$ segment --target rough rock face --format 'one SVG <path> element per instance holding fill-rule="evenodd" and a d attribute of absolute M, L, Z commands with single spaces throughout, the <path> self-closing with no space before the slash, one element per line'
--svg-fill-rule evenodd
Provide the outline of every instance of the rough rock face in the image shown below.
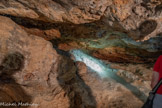
<path fill-rule="evenodd" d="M 111 62 L 121 63 L 125 63 L 123 62 L 128 63 L 151 63 L 155 61 L 156 59 L 160 54 L 160 51 L 159 53 L 149 52 L 145 50 L 133 48 L 125 48 L 115 47 L 112 47 L 108 48 L 100 49 L 98 50 L 93 52 L 93 56 L 100 59 L 105 60 L 107 60 Z"/>
<path fill-rule="evenodd" d="M 130 91 L 123 86 L 119 84 L 118 84 L 110 79 L 101 79 L 94 71 L 93 73 L 89 71 L 88 70 L 84 63 L 80 62 L 77 62 L 78 69 L 79 69 L 78 73 L 85 82 L 91 89 L 93 94 L 95 97 L 97 104 L 96 103 L 96 108 L 130 108 L 140 108 L 142 105 L 142 103 L 139 98 L 135 97 Z M 131 101 L 130 99 L 131 96 Z M 135 103 L 137 104 L 134 104 Z"/>
<path fill-rule="evenodd" d="M 23 28 L 29 35 L 35 35 L 43 38 L 47 40 L 52 40 L 54 46 L 58 47 L 60 49 L 68 51 L 75 48 L 81 48 L 91 50 L 92 55 L 101 59 L 107 60 L 115 62 L 133 62 L 142 63 L 151 62 L 155 60 L 159 55 L 162 49 L 162 45 L 160 41 L 162 40 L 161 33 L 162 27 L 161 0 L 104 0 L 100 1 L 96 0 L 60 0 L 40 0 L 39 2 L 36 0 L 0 0 L 0 15 L 9 17 Z M 112 31 L 115 32 L 125 33 L 126 37 L 128 35 L 129 37 L 124 38 L 131 42 L 123 42 L 123 38 L 119 35 L 107 37 Z M 115 41 L 115 45 L 117 43 L 120 45 L 108 49 L 109 45 L 105 47 L 105 43 L 111 43 L 111 41 Z M 135 43 L 136 40 L 140 43 Z M 135 40 L 134 42 L 131 39 Z M 95 44 L 95 46 L 91 44 Z"/>
<path fill-rule="evenodd" d="M 42 30 L 35 28 L 26 28 L 22 26 L 21 26 L 30 36 L 31 34 L 34 35 L 44 38 L 45 40 L 49 40 L 56 39 L 61 37 L 61 35 L 59 31 L 55 29 L 43 30 Z"/>
<path fill-rule="evenodd" d="M 96 103 L 94 98 L 90 93 L 90 88 L 85 85 L 83 80 L 79 78 L 79 77 L 76 73 L 77 69 L 73 61 L 69 57 L 65 57 L 57 54 L 50 43 L 39 37 L 28 35 L 23 29 L 8 18 L 0 17 L 0 22 L 1 26 L 0 31 L 0 64 L 1 62 L 0 69 L 0 85 L 1 83 L 0 92 L 1 96 L 0 97 L 0 101 L 11 102 L 15 102 L 13 101 L 19 102 L 19 101 L 37 104 L 39 105 L 35 107 L 42 108 L 46 107 L 51 108 L 69 108 L 67 107 L 74 108 L 94 108 Z"/>
<path fill-rule="evenodd" d="M 86 50 L 92 55 L 97 58 L 108 61 L 122 63 L 122 62 L 127 63 L 150 63 L 154 62 L 161 53 L 162 49 L 162 44 L 159 42 L 162 41 L 162 38 L 152 38 L 147 41 L 143 42 L 137 42 L 128 37 L 126 34 L 124 34 L 117 32 L 107 32 L 103 37 L 97 38 L 80 38 L 76 39 L 72 37 L 70 37 L 64 40 L 69 40 L 63 42 L 63 41 L 58 44 L 58 48 L 63 50 L 68 51 L 74 49 L 82 49 Z"/>
<path fill-rule="evenodd" d="M 35 85 L 35 89 L 37 88 L 41 92 L 45 91 L 46 86 L 48 86 L 46 81 L 48 80 L 48 76 L 51 68 L 52 66 L 57 60 L 56 58 L 58 57 L 57 53 L 52 49 L 51 44 L 50 44 L 43 39 L 33 36 L 28 36 L 27 33 L 22 30 L 17 24 L 13 23 L 10 19 L 2 17 L 1 18 L 1 23 L 0 36 L 1 34 L 0 43 L 1 48 L 0 51 L 1 53 L 0 60 L 3 60 L 4 57 L 9 54 L 12 53 L 18 52 L 23 55 L 25 59 L 23 65 L 24 66 L 20 73 L 16 73 L 14 76 L 19 84 L 25 84 L 23 85 L 38 83 L 36 87 Z M 36 81 L 39 80 L 39 83 Z M 43 78 L 39 78 L 43 76 Z M 37 93 L 39 93 L 38 90 Z M 46 64 L 47 66 L 44 65 Z"/>
<path fill-rule="evenodd" d="M 162 26 L 161 25 L 162 21 L 161 18 L 162 16 L 161 11 L 161 7 L 162 5 L 161 0 L 108 0 L 110 1 L 104 0 L 100 1 L 96 0 L 76 0 L 41 0 L 39 2 L 35 0 L 11 0 L 5 1 L 7 0 L 1 0 L 0 3 L 1 8 L 0 9 L 0 14 L 6 15 L 10 15 L 20 17 L 24 17 L 33 19 L 38 20 L 42 20 L 48 22 L 71 22 L 76 24 L 87 23 L 95 21 L 103 21 L 105 25 L 106 24 L 120 31 L 122 31 L 126 32 L 133 38 L 137 40 L 146 40 L 151 37 L 155 37 L 161 33 Z"/>
<path fill-rule="evenodd" d="M 2 73 L 6 74 L 6 70 L 8 69 L 10 73 L 11 69 L 18 65 L 18 66 L 22 66 L 20 71 L 20 69 L 13 70 L 17 72 L 13 74 L 11 78 L 5 79 L 4 77 L 4 81 L 3 80 L 4 75 L 3 77 L 2 75 L 2 83 L 6 80 L 9 81 L 6 85 L 6 87 L 10 85 L 10 80 L 8 79 L 14 79 L 16 84 L 20 86 L 23 92 L 24 87 L 29 96 L 42 96 L 45 98 L 52 98 L 54 95 L 51 94 L 54 89 L 55 88 L 51 88 L 49 84 L 50 82 L 49 78 L 51 69 L 58 59 L 58 54 L 53 50 L 52 45 L 43 39 L 38 37 L 32 36 L 28 36 L 26 32 L 19 27 L 19 26 L 9 19 L 4 17 L 0 17 L 1 20 L 0 25 L 1 23 L 0 34 L 0 52 L 1 52 L 0 56 L 0 60 L 1 64 L 2 62 L 7 55 L 12 54 L 10 55 L 17 53 L 21 54 L 24 59 L 23 62 L 20 63 L 16 65 L 17 61 L 17 59 L 20 59 L 20 57 L 14 58 L 16 57 L 12 57 L 10 61 L 6 62 L 4 66 L 2 65 L 4 68 L 2 71 Z M 16 90 L 13 86 L 13 93 L 12 95 L 16 96 L 14 89 Z M 13 61 L 15 58 L 15 62 L 12 63 L 12 59 Z M 10 96 L 10 94 L 6 93 Z M 52 82 L 55 83 L 57 82 Z"/>
<path fill-rule="evenodd" d="M 89 51 L 90 54 L 100 59 L 116 62 L 146 63 L 154 61 L 161 54 L 162 48 L 162 31 L 162 17 L 162 5 L 161 0 L 88 0 L 30 0 L 1 0 L 0 3 L 0 60 L 0 101 L 11 102 L 15 101 L 18 102 L 20 101 L 38 104 L 37 108 L 100 108 L 137 108 L 141 107 L 142 103 L 138 97 L 133 95 L 130 91 L 123 86 L 109 79 L 100 79 L 97 74 L 91 72 L 82 62 L 74 62 L 66 51 L 76 48 L 81 48 Z M 138 81 L 134 83 L 142 82 L 143 86 L 146 84 L 141 79 L 143 78 L 148 81 L 149 74 L 139 80 L 131 74 L 121 70 L 117 73 L 123 77 L 129 77 Z M 53 48 L 51 43 L 46 41 L 50 39 L 57 51 L 57 53 Z M 141 71 L 137 70 L 133 73 L 141 75 Z M 135 101 L 130 101 L 130 97 Z M 65 50 L 61 52 L 59 49 Z"/>
<path fill-rule="evenodd" d="M 2 7 L 0 11 L 1 14 L 7 14 L 15 16 L 27 17 L 36 19 L 41 20 L 56 22 L 63 22 L 68 21 L 79 24 L 79 23 L 83 23 L 98 20 L 103 14 L 109 4 L 110 6 L 111 1 L 109 2 L 105 0 L 99 1 L 93 0 L 89 1 L 83 0 L 85 1 L 80 0 L 74 1 L 76 0 L 69 1 L 71 0 L 42 0 L 38 2 L 38 1 L 33 0 L 29 1 L 25 0 L 26 1 L 20 0 L 7 1 L 3 0 L 2 2 L 1 0 L 1 7 Z"/>
<path fill-rule="evenodd" d="M 18 102 L 24 102 L 33 103 L 34 107 L 38 108 L 42 108 L 46 107 L 51 108 L 110 108 L 119 108 L 124 106 L 126 108 L 139 108 L 143 103 L 128 90 L 119 84 L 116 83 L 110 79 L 102 79 L 98 77 L 98 75 L 89 71 L 84 63 L 80 62 L 75 63 L 70 58 L 67 52 L 63 51 L 63 52 L 58 51 L 58 53 L 53 49 L 51 44 L 43 39 L 39 37 L 32 35 L 28 35 L 23 29 L 8 18 L 4 17 L 0 17 L 0 24 L 2 25 L 0 29 L 0 86 L 0 101 L 11 102 L 15 101 Z M 127 97 L 132 97 L 133 101 L 129 101 L 129 98 L 124 97 L 127 95 Z M 33 106 L 28 106 L 32 108 Z M 17 108 L 17 106 L 14 107 Z"/>
<path fill-rule="evenodd" d="M 114 0 L 113 3 L 115 5 L 110 8 L 109 8 L 107 12 L 109 12 L 104 16 L 108 17 L 108 20 L 106 20 L 110 23 L 119 22 L 120 24 L 123 28 L 124 29 L 130 33 L 134 39 L 147 39 L 151 36 L 155 36 L 160 32 L 161 28 L 161 9 L 157 7 L 161 6 L 161 1 L 159 0 Z M 109 21 L 110 19 L 113 21 Z"/>

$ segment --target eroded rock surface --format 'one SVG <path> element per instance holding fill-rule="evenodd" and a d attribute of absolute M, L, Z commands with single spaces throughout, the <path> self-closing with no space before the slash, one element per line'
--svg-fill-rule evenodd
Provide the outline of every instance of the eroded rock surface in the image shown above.
<path fill-rule="evenodd" d="M 137 108 L 142 105 L 142 101 L 122 85 L 115 82 L 111 79 L 103 79 L 93 72 L 88 69 L 84 63 L 80 62 L 74 62 L 70 57 L 67 52 L 63 51 L 62 52 L 58 51 L 58 53 L 53 49 L 51 44 L 42 38 L 32 35 L 28 35 L 23 29 L 8 18 L 4 17 L 0 17 L 1 21 L 0 24 L 2 25 L 0 29 L 0 53 L 1 51 L 0 61 L 1 65 L 0 66 L 0 80 L 1 88 L 0 86 L 1 101 L 11 102 L 16 101 L 20 101 L 38 104 L 38 106 L 33 107 L 42 108 L 46 107 L 51 108 L 87 108 L 115 108 L 123 106 L 126 108 Z M 134 101 L 130 101 L 128 97 L 132 97 Z M 30 106 L 31 108 L 34 106 Z"/>
<path fill-rule="evenodd" d="M 79 38 L 77 39 L 73 37 L 68 37 L 64 39 L 58 44 L 58 48 L 63 50 L 68 51 L 74 49 L 82 49 L 86 50 L 93 56 L 100 59 L 109 61 L 113 62 L 128 63 L 153 63 L 161 53 L 162 49 L 162 45 L 160 42 L 162 39 L 161 37 L 152 38 L 146 41 L 142 42 L 137 42 L 127 36 L 127 34 L 121 34 L 123 33 L 112 31 L 114 32 L 107 32 L 103 37 L 97 38 Z"/>
<path fill-rule="evenodd" d="M 55 95 L 52 95 L 54 88 L 49 86 L 49 80 L 51 69 L 53 66 L 57 61 L 59 57 L 59 56 L 54 49 L 53 51 L 52 45 L 48 42 L 41 38 L 34 36 L 28 36 L 26 32 L 25 31 L 21 29 L 21 27 L 16 24 L 11 20 L 7 18 L 3 17 L 0 17 L 1 21 L 0 36 L 0 50 L 1 54 L 0 59 L 1 62 L 8 55 L 17 52 L 21 54 L 24 58 L 24 60 L 22 64 L 21 70 L 17 69 L 15 74 L 12 75 L 12 79 L 14 79 L 16 84 L 17 84 L 30 96 L 31 96 L 33 100 L 35 96 L 40 96 L 43 98 L 51 99 Z M 5 68 L 9 68 L 14 66 L 14 63 L 10 63 L 8 60 L 9 64 L 6 66 L 8 67 L 4 66 Z M 13 92 L 17 92 L 13 87 Z M 13 93 L 12 95 L 16 96 L 17 95 Z M 6 75 L 5 69 L 3 70 Z M 15 59 L 15 63 L 17 62 Z M 37 102 L 40 103 L 40 102 L 41 101 Z M 55 83 L 57 82 L 52 82 Z"/>
<path fill-rule="evenodd" d="M 26 18 L 29 18 L 37 20 L 41 20 L 47 22 L 66 22 L 64 23 L 70 22 L 75 24 L 88 23 L 96 21 L 101 21 L 100 23 L 104 22 L 105 26 L 109 26 L 115 29 L 120 31 L 127 32 L 133 39 L 140 40 L 146 40 L 150 38 L 150 37 L 154 37 L 161 33 L 162 26 L 161 25 L 162 22 L 161 17 L 162 17 L 161 10 L 161 4 L 162 6 L 161 0 L 149 0 L 151 1 L 143 0 L 108 0 L 110 1 L 104 0 L 100 1 L 94 0 L 89 0 L 91 1 L 86 0 L 82 1 L 80 0 L 74 1 L 76 0 L 40 0 L 39 2 L 35 0 L 11 0 L 5 1 L 7 0 L 1 0 L 0 5 L 1 6 L 0 10 L 0 14 L 4 15 L 8 15 Z"/>
<path fill-rule="evenodd" d="M 1 0 L 0 3 L 0 60 L 0 101 L 12 102 L 17 101 L 30 102 L 38 104 L 38 108 L 89 108 L 140 108 L 143 102 L 129 90 L 122 85 L 115 82 L 110 79 L 102 79 L 96 74 L 91 72 L 83 62 L 75 62 L 69 58 L 69 55 L 66 51 L 77 48 L 89 51 L 90 54 L 100 59 L 113 62 L 144 63 L 151 63 L 155 61 L 157 57 L 161 54 L 162 48 L 161 39 L 162 41 L 162 15 L 161 0 L 100 0 L 102 1 L 94 0 L 38 0 Z M 138 70 L 129 73 L 133 67 L 129 66 L 132 68 L 125 71 L 122 69 L 118 71 L 118 75 L 126 79 L 136 86 L 146 86 L 149 90 L 148 84 L 149 82 L 147 78 L 150 78 L 150 72 L 146 74 L 142 73 Z M 57 52 L 53 49 L 52 44 L 56 48 Z M 130 101 L 130 97 L 135 101 Z M 53 43 L 48 42 L 45 40 L 49 40 Z M 142 78 L 147 81 L 141 81 Z M 60 49 L 65 51 L 60 52 Z M 142 74 L 142 77 L 137 77 Z M 142 87 L 143 91 L 146 89 Z M 136 80 L 133 83 L 132 80 Z M 147 89 L 145 93 L 149 91 Z"/>
<path fill-rule="evenodd" d="M 46 107 L 51 108 L 83 108 L 81 107 L 89 108 L 93 108 L 97 105 L 95 99 L 91 93 L 91 90 L 84 82 L 76 73 L 77 72 L 77 68 L 74 62 L 68 57 L 57 54 L 53 48 L 51 43 L 47 41 L 42 38 L 32 35 L 28 35 L 21 27 L 14 23 L 11 19 L 4 17 L 0 17 L 1 21 L 0 36 L 0 50 L 1 54 L 0 59 L 1 64 L 0 67 L 0 74 L 1 72 L 0 79 L 1 85 L 0 92 L 1 94 L 0 101 L 11 102 L 17 101 L 16 102 L 22 101 L 25 102 L 38 104 L 39 105 L 34 107 L 42 108 Z"/>
<path fill-rule="evenodd" d="M 104 0 L 100 1 L 94 0 L 87 1 L 87 0 L 82 1 L 68 0 L 43 0 L 39 1 L 33 0 L 27 1 L 29 0 L 2 0 L 0 3 L 0 13 L 1 15 L 9 17 L 18 24 L 30 35 L 34 35 L 45 38 L 44 39 L 52 41 L 54 46 L 66 51 L 77 48 L 81 48 L 91 50 L 92 55 L 101 59 L 116 62 L 135 62 L 140 63 L 153 62 L 158 57 L 161 52 L 162 47 L 161 42 L 162 18 L 161 5 L 162 5 L 160 0 L 152 0 L 148 1 L 144 0 L 110 0 L 108 1 Z M 123 34 L 128 37 L 123 37 L 119 34 Z M 108 37 L 111 33 L 113 35 Z"/>
<path fill-rule="evenodd" d="M 97 102 L 96 108 L 123 108 L 121 107 L 128 108 L 138 108 L 142 106 L 142 101 L 133 94 L 129 90 L 125 88 L 125 86 L 115 82 L 115 81 L 109 78 L 103 78 L 105 79 L 100 78 L 98 74 L 94 72 L 87 70 L 89 71 L 84 71 L 87 69 L 84 63 L 78 62 L 77 65 L 80 70 L 78 73 L 88 86 L 92 89 L 93 95 L 94 95 Z M 116 69 L 120 69 L 121 72 L 121 70 L 126 71 L 125 69 L 118 68 L 120 67 L 121 66 L 117 64 L 118 67 L 116 67 Z M 136 84 L 137 87 L 143 85 L 142 81 L 141 84 Z M 148 92 L 145 86 L 146 91 L 143 92 Z M 130 96 L 132 100 L 133 98 L 133 103 L 131 99 L 130 101 Z M 112 66 L 115 67 L 115 66 L 116 65 Z M 138 82 L 137 79 L 136 82 Z M 133 74 L 132 77 L 134 76 Z M 130 79 L 132 78 L 127 78 Z M 138 104 L 133 104 L 136 103 Z"/>

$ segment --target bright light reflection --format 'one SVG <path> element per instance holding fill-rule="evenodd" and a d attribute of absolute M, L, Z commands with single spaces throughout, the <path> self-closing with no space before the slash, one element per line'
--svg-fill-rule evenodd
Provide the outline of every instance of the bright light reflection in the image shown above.
<path fill-rule="evenodd" d="M 71 50 L 70 53 L 74 55 L 76 61 L 81 61 L 85 63 L 88 67 L 94 71 L 99 74 L 99 76 L 103 78 L 106 77 L 110 77 L 112 73 L 113 71 L 113 74 L 116 70 L 115 69 L 111 69 L 109 65 L 107 65 L 101 61 L 91 56 L 90 56 L 82 51 L 80 50 Z"/>
<path fill-rule="evenodd" d="M 80 50 L 73 50 L 69 52 L 74 55 L 76 60 L 77 61 L 81 61 L 85 63 L 88 67 L 97 73 L 98 73 L 98 74 L 101 78 L 105 78 L 106 77 L 114 79 L 116 81 L 124 86 L 128 89 L 138 98 L 142 101 L 145 102 L 146 98 L 147 98 L 145 94 L 139 90 L 136 86 L 134 86 L 129 83 L 128 83 L 123 79 L 117 75 L 116 74 L 117 70 L 115 69 L 111 69 L 109 65 L 107 65 L 103 62 L 97 59 L 92 57 Z M 140 96 L 139 94 L 140 92 Z"/>

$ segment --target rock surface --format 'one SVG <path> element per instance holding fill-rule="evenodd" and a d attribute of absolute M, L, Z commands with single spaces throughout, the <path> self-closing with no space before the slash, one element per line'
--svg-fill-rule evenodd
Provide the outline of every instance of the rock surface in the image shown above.
<path fill-rule="evenodd" d="M 162 44 L 159 42 L 162 41 L 162 38 L 152 38 L 144 42 L 137 42 L 128 37 L 126 34 L 123 34 L 118 32 L 112 31 L 114 32 L 109 32 L 105 33 L 103 37 L 97 38 L 79 38 L 77 39 L 71 36 L 70 38 L 70 36 L 66 38 L 62 39 L 62 41 L 58 42 L 58 48 L 62 50 L 69 51 L 73 49 L 83 49 L 88 51 L 93 56 L 100 59 L 109 61 L 113 62 L 128 63 L 153 63 L 161 53 L 162 51 Z"/>
<path fill-rule="evenodd" d="M 9 17 L 18 24 L 30 35 L 34 35 L 45 38 L 44 39 L 52 41 L 54 46 L 66 51 L 77 48 L 81 48 L 91 50 L 92 55 L 98 58 L 115 62 L 135 62 L 140 63 L 153 62 L 160 54 L 162 50 L 161 38 L 162 22 L 162 11 L 161 7 L 162 5 L 161 0 L 149 0 L 151 1 L 143 0 L 101 0 L 103 1 L 91 0 L 78 1 L 72 0 L 40 0 L 39 2 L 35 0 L 7 0 L 0 0 L 0 15 Z M 118 34 L 124 34 L 129 37 L 122 37 Z M 115 46 L 115 48 L 108 48 L 110 44 Z M 111 32 L 113 36 L 107 37 Z M 111 43 L 111 41 L 115 42 L 112 44 Z M 105 43 L 110 43 L 109 45 Z"/>
<path fill-rule="evenodd" d="M 0 85 L 1 83 L 0 92 L 1 96 L 0 97 L 0 101 L 5 102 L 20 102 L 20 101 L 24 102 L 32 103 L 37 106 L 28 105 L 26 106 L 32 107 L 45 108 L 43 107 L 54 108 L 80 108 L 84 107 L 86 108 L 95 107 L 96 103 L 90 92 L 90 88 L 85 85 L 83 80 L 76 74 L 77 68 L 74 63 L 70 58 L 64 56 L 58 55 L 49 42 L 44 40 L 43 38 L 37 37 L 33 35 L 28 35 L 23 29 L 8 18 L 4 17 L 0 17 L 0 24 L 2 25 L 0 29 L 0 64 L 1 62 L 0 69 Z M 16 108 L 19 106 L 15 106 Z"/>
<path fill-rule="evenodd" d="M 107 78 L 109 79 L 105 78 L 103 79 L 98 76 L 97 73 L 90 71 L 85 72 L 86 68 L 86 67 L 84 63 L 80 63 L 79 61 L 78 65 L 78 69 L 79 68 L 83 69 L 78 72 L 80 73 L 78 73 L 85 82 L 91 89 L 93 94 L 95 97 L 97 104 L 96 103 L 96 108 L 123 108 L 121 107 L 128 108 L 138 108 L 142 106 L 142 103 L 139 98 L 135 97 L 131 92 L 122 85 L 118 83 L 117 84 L 114 80 Z M 121 66 L 117 64 L 115 65 L 114 63 L 113 67 L 117 68 L 115 69 L 125 70 L 126 72 L 126 69 L 123 69 L 119 68 Z M 139 83 L 141 84 L 136 84 L 136 86 L 142 85 L 144 83 Z M 132 97 L 130 98 L 133 99 L 133 103 L 131 99 L 128 97 Z M 146 88 L 145 89 L 146 91 L 144 92 L 148 92 Z M 123 68 L 125 67 L 126 68 L 124 65 Z M 132 67 L 136 68 L 133 66 L 132 66 Z M 133 74 L 132 78 L 134 76 Z M 119 67 L 117 67 L 118 65 Z M 130 79 L 129 77 L 128 79 Z M 137 104 L 134 104 L 135 103 Z"/>
<path fill-rule="evenodd" d="M 124 66 L 112 64 L 111 62 L 132 63 L 153 63 L 160 54 L 161 56 L 162 46 L 161 42 L 162 40 L 162 4 L 161 0 L 96 0 L 36 0 L 1 0 L 0 3 L 0 71 L 0 102 L 22 102 L 35 103 L 35 108 L 91 108 L 139 108 L 143 103 L 139 97 L 134 95 L 133 93 L 122 85 L 110 79 L 102 79 L 94 72 L 88 68 L 81 62 L 74 62 L 67 51 L 77 48 L 86 50 L 93 56 L 111 63 L 113 68 L 118 69 L 118 75 L 145 93 L 148 93 L 151 73 L 150 69 L 143 68 L 143 65 L 138 66 Z M 45 40 L 50 40 L 52 44 L 47 41 Z M 53 43 L 55 50 L 52 46 Z M 34 107 L 29 105 L 30 108 Z M 145 72 L 141 72 L 142 69 Z"/>
<path fill-rule="evenodd" d="M 0 14 L 5 15 L 9 15 L 26 18 L 29 18 L 37 20 L 42 20 L 48 22 L 70 22 L 75 24 L 88 23 L 96 21 L 103 21 L 106 27 L 108 25 L 115 29 L 119 30 L 120 31 L 125 31 L 133 38 L 137 40 L 147 40 L 151 37 L 154 37 L 161 33 L 162 25 L 161 27 L 162 19 L 161 21 L 162 15 L 161 5 L 162 6 L 161 0 L 108 0 L 110 1 L 104 0 L 100 1 L 96 0 L 83 0 L 85 1 L 80 0 L 74 1 L 76 0 L 40 0 L 39 2 L 35 0 L 11 0 L 5 1 L 7 0 L 1 0 L 0 3 L 1 8 L 0 9 Z"/>
<path fill-rule="evenodd" d="M 59 31 L 55 29 L 43 30 L 42 30 L 35 28 L 26 28 L 22 26 L 21 26 L 30 36 L 31 34 L 34 35 L 44 38 L 45 40 L 49 40 L 56 39 L 61 37 L 61 35 Z"/>
<path fill-rule="evenodd" d="M 22 65 L 21 70 L 14 70 L 18 72 L 13 74 L 11 79 L 14 79 L 16 84 L 18 84 L 28 95 L 33 97 L 38 96 L 40 96 L 45 99 L 45 98 L 50 99 L 54 97 L 54 95 L 52 95 L 53 91 L 56 88 L 50 86 L 51 83 L 49 79 L 50 75 L 51 69 L 53 66 L 58 60 L 59 56 L 53 48 L 51 44 L 43 39 L 35 36 L 28 35 L 25 31 L 21 29 L 21 27 L 16 24 L 11 20 L 7 18 L 3 17 L 0 17 L 1 21 L 0 36 L 0 62 L 2 62 L 7 55 L 16 53 L 17 52 L 21 54 L 23 56 L 24 60 L 21 65 Z M 10 68 L 14 63 L 7 62 L 9 63 L 6 68 Z M 18 92 L 13 89 L 13 93 L 12 95 L 16 96 L 16 94 L 14 94 L 14 92 Z M 6 70 L 2 73 L 6 74 Z M 56 83 L 55 81 L 51 84 Z"/>
<path fill-rule="evenodd" d="M 0 92 L 0 101 L 11 102 L 15 101 L 20 102 L 18 101 L 33 103 L 34 107 L 39 108 L 45 108 L 43 107 L 54 108 L 115 108 L 119 108 L 124 106 L 126 108 L 139 108 L 142 104 L 141 100 L 139 99 L 123 86 L 117 83 L 110 79 L 102 79 L 96 74 L 89 71 L 84 63 L 80 62 L 75 62 L 68 57 L 70 56 L 65 56 L 67 52 L 57 53 L 52 47 L 50 43 L 46 41 L 42 38 L 32 35 L 28 35 L 23 29 L 8 18 L 4 17 L 0 17 L 0 24 L 2 25 L 0 29 L 0 74 L 0 85 L 1 83 Z M 130 101 L 128 97 L 132 97 L 134 101 Z M 59 55 L 64 53 L 64 55 Z M 29 105 L 29 107 L 33 107 Z"/>

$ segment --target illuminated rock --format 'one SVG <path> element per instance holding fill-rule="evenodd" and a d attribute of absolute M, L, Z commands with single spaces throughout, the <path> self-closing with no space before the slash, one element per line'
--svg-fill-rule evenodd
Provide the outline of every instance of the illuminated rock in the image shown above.
<path fill-rule="evenodd" d="M 85 53 L 80 50 L 72 50 L 71 52 L 74 56 L 76 61 L 80 61 L 84 62 L 87 66 L 95 72 L 99 74 L 98 75 L 102 77 L 102 78 L 107 77 L 111 77 L 108 75 L 112 75 L 109 73 L 115 73 L 116 70 L 115 69 L 111 69 L 110 66 L 107 65 L 101 61 L 96 59 L 91 56 L 89 56 L 89 55 Z"/>

